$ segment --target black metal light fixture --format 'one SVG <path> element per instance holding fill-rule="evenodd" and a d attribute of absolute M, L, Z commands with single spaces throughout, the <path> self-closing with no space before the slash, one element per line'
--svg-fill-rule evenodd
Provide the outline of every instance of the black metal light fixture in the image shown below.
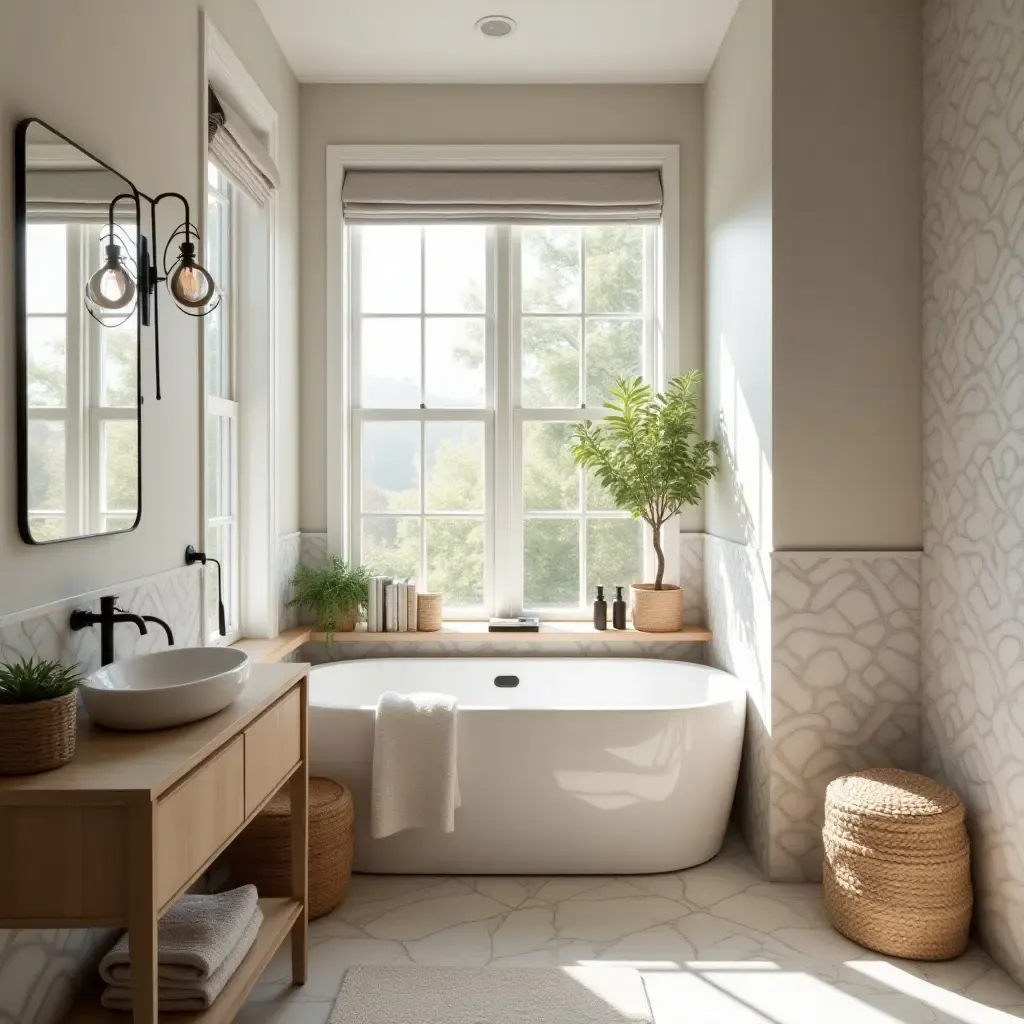
<path fill-rule="evenodd" d="M 155 259 L 150 257 L 149 241 L 144 234 L 138 238 L 138 264 L 120 249 L 131 249 L 127 235 L 114 222 L 114 207 L 120 199 L 137 197 L 129 195 L 118 195 L 111 203 L 104 264 L 90 278 L 86 287 L 85 301 L 90 314 L 107 325 L 111 314 L 126 310 L 125 321 L 134 313 L 137 302 L 141 325 L 154 327 L 156 398 L 161 399 L 158 285 L 165 281 L 172 299 L 181 311 L 193 317 L 205 316 L 220 304 L 221 295 L 212 276 L 195 257 L 200 235 L 191 221 L 188 201 L 181 193 L 165 192 L 153 197 L 138 192 L 139 198 L 147 200 L 151 207 L 151 239 L 157 238 L 156 210 L 164 199 L 176 199 L 183 205 L 185 218 L 171 234 L 163 250 L 162 275 Z M 178 252 L 172 256 L 171 250 L 176 244 Z"/>

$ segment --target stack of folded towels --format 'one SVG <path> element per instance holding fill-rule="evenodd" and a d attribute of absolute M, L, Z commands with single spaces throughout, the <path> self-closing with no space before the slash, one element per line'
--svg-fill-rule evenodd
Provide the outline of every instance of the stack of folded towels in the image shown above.
<path fill-rule="evenodd" d="M 212 895 L 184 895 L 167 913 L 158 924 L 158 998 L 160 1012 L 201 1011 L 209 1008 L 235 972 L 255 942 L 263 917 L 258 905 L 256 887 L 249 885 L 226 892 Z M 129 939 L 125 933 L 101 961 L 99 971 L 107 986 L 100 1001 L 105 1009 L 127 1011 L 132 1009 L 132 972 Z"/>

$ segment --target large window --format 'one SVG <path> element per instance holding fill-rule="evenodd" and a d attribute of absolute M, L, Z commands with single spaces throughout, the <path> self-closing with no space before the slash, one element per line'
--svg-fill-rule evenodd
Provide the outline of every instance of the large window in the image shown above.
<path fill-rule="evenodd" d="M 206 239 L 207 267 L 223 293 L 220 305 L 205 317 L 205 368 L 206 390 L 205 457 L 206 553 L 221 562 L 223 595 L 228 638 L 238 635 L 240 579 L 238 502 L 239 488 L 239 458 L 237 376 L 236 234 L 238 194 L 228 177 L 212 162 L 208 166 Z M 210 569 L 207 573 L 207 625 L 210 638 L 218 637 L 217 574 Z"/>
<path fill-rule="evenodd" d="M 131 529 L 136 522 L 138 503 L 137 327 L 135 318 L 116 317 L 101 323 L 89 316 L 82 303 L 81 283 L 102 260 L 110 229 L 97 218 L 96 223 L 30 222 L 26 229 L 27 398 L 28 402 L 29 521 L 33 535 L 38 541 Z M 118 226 L 127 238 L 135 238 L 135 224 Z"/>
<path fill-rule="evenodd" d="M 604 490 L 574 467 L 569 452 L 569 427 L 574 421 L 603 418 L 602 405 L 616 376 L 655 377 L 657 227 L 630 224 L 521 227 L 364 225 L 349 229 L 352 376 L 351 546 L 355 556 L 376 571 L 413 579 L 425 588 L 443 592 L 447 615 L 468 617 L 525 610 L 556 618 L 584 615 L 596 585 L 626 585 L 642 576 L 642 527 L 612 506 Z"/>

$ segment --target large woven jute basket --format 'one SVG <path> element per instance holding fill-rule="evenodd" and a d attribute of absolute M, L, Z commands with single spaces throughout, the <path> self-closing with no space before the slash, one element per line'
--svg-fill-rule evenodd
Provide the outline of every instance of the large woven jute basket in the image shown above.
<path fill-rule="evenodd" d="M 432 632 L 441 630 L 443 622 L 443 596 L 439 593 L 422 592 L 417 595 L 417 627 L 418 631 Z"/>
<path fill-rule="evenodd" d="M 945 960 L 961 955 L 967 942 L 973 904 L 969 842 L 964 820 L 964 807 L 956 793 L 924 775 L 892 768 L 879 768 L 840 777 L 828 785 L 825 804 L 823 884 L 826 907 L 834 927 L 853 941 L 884 954 L 919 960 Z"/>
<path fill-rule="evenodd" d="M 77 693 L 73 692 L 63 696 L 37 702 L 21 704 L 0 704 L 0 775 L 16 775 L 36 773 L 55 769 L 71 761 L 75 753 Z"/>
<path fill-rule="evenodd" d="M 329 779 L 313 778 L 309 780 L 309 830 L 308 897 L 310 920 L 325 915 L 342 903 L 348 891 L 353 859 L 353 805 L 351 792 L 345 787 Z M 291 808 L 289 789 L 286 785 L 266 806 L 230 848 L 229 857 L 233 875 L 238 884 L 254 884 L 262 897 L 289 896 L 291 875 L 290 846 Z"/>
<path fill-rule="evenodd" d="M 682 629 L 684 623 L 683 592 L 680 586 L 664 584 L 662 590 L 656 590 L 653 584 L 641 583 L 630 586 L 633 625 L 636 630 L 647 632 L 675 632 Z"/>

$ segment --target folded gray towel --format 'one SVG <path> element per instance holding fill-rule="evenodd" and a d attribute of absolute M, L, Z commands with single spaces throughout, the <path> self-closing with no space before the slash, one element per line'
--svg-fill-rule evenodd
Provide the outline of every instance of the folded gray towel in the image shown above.
<path fill-rule="evenodd" d="M 263 919 L 258 905 L 235 945 L 216 971 L 208 978 L 188 984 L 178 981 L 171 983 L 160 980 L 158 992 L 158 1007 L 160 1012 L 178 1012 L 203 1011 L 210 1007 L 239 967 L 255 942 Z M 133 1007 L 132 991 L 129 985 L 107 986 L 101 997 L 101 1005 L 106 1009 L 116 1011 L 131 1011 Z"/>
<path fill-rule="evenodd" d="M 158 974 L 161 984 L 165 982 L 190 986 L 212 977 L 236 948 L 258 905 L 257 890 L 251 884 L 219 894 L 182 896 L 168 911 L 158 924 Z M 131 958 L 128 935 L 126 932 L 100 962 L 99 971 L 104 981 L 111 986 L 129 987 L 131 980 Z"/>

